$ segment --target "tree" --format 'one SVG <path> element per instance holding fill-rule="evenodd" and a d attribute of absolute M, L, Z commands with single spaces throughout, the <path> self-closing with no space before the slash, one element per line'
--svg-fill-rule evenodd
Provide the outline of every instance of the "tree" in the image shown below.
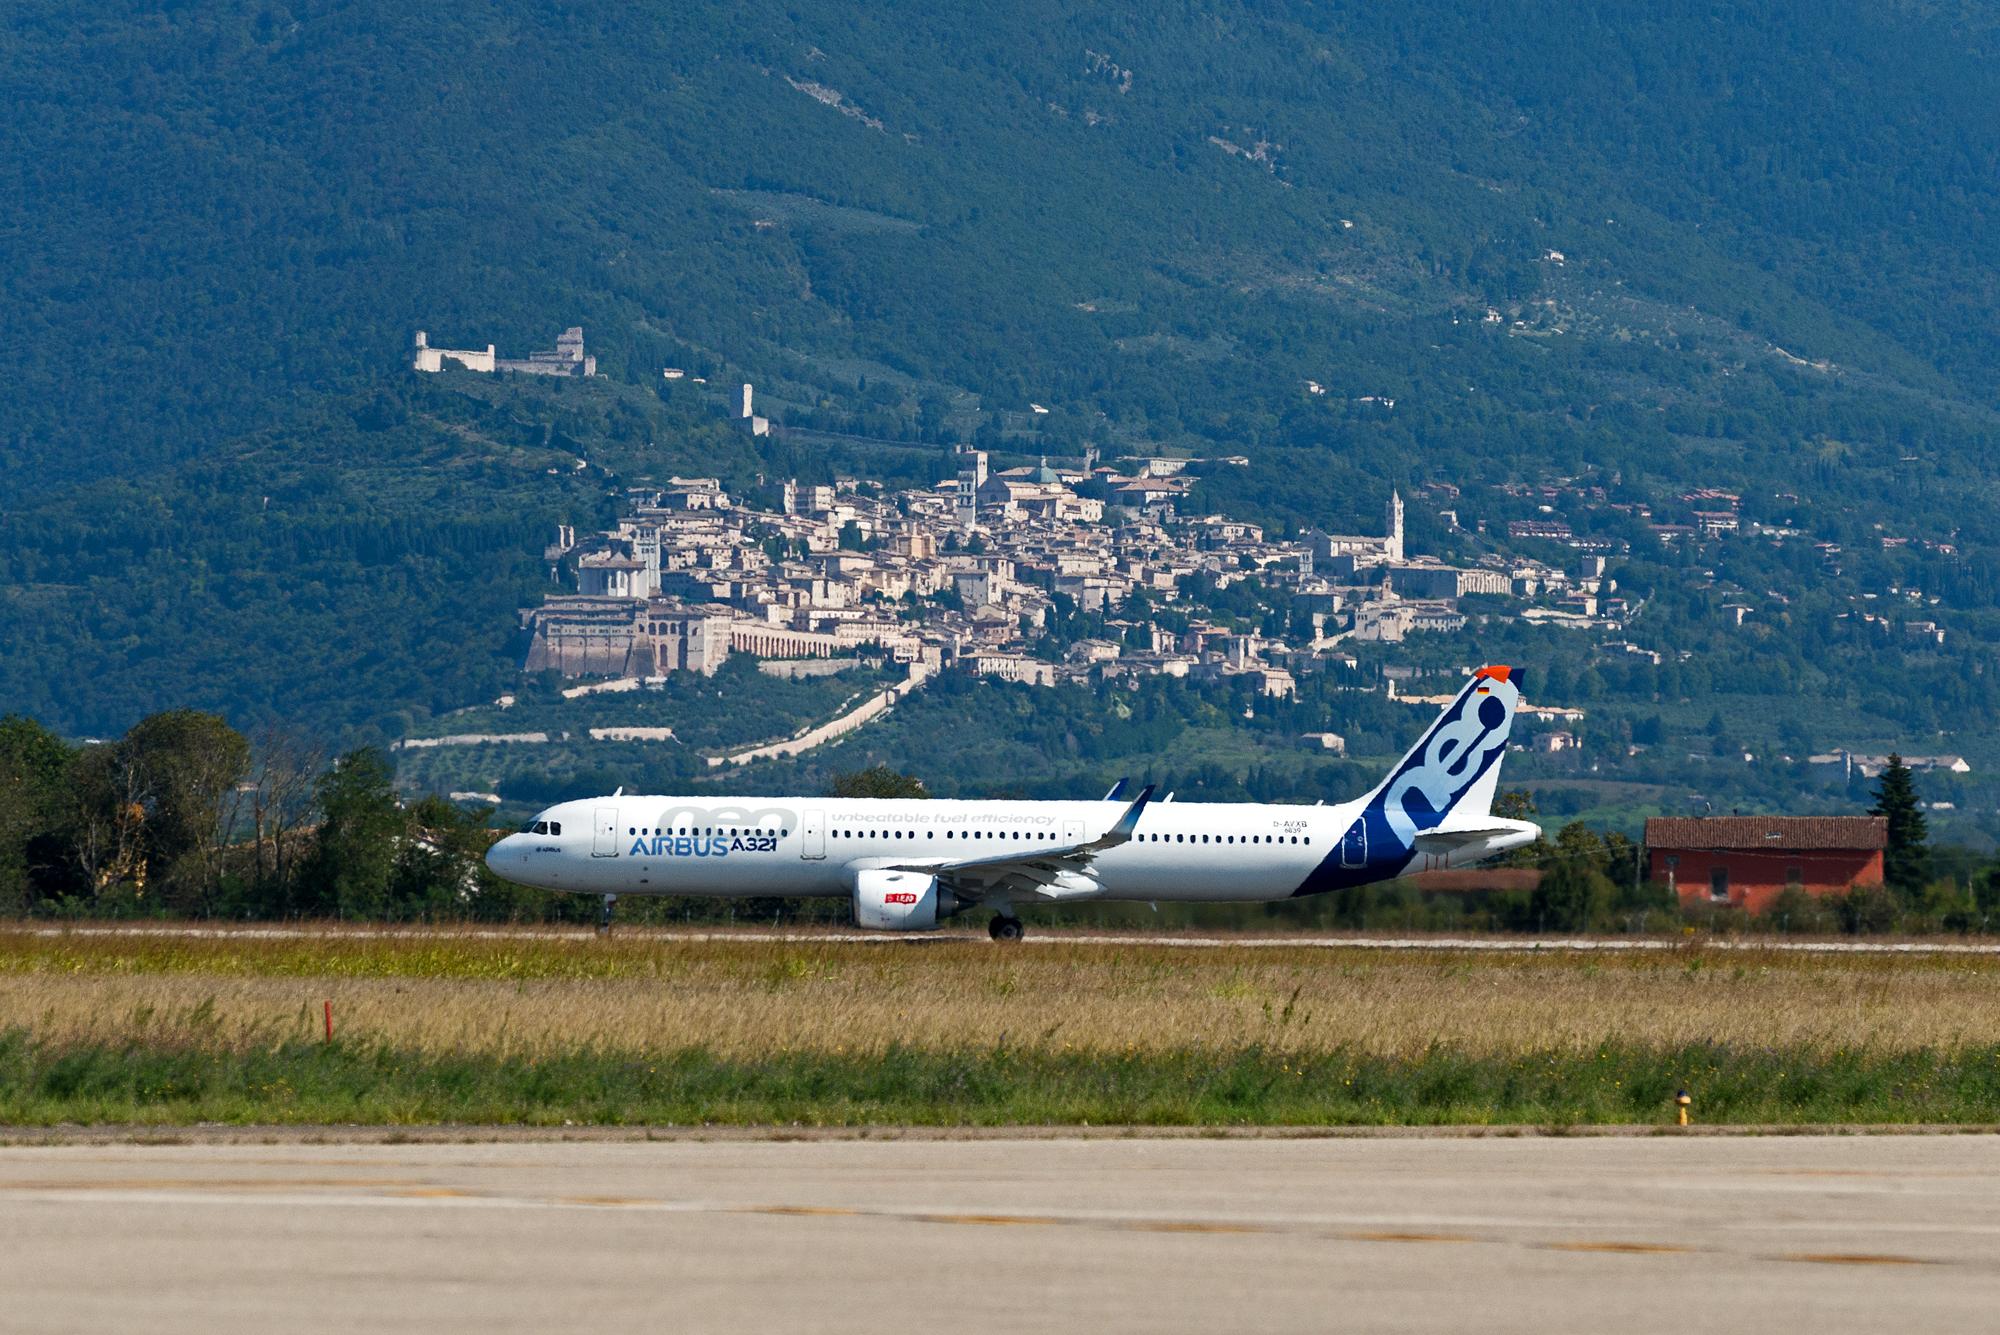
<path fill-rule="evenodd" d="M 829 786 L 829 796 L 837 798 L 904 799 L 927 799 L 931 796 L 918 778 L 890 769 L 886 764 L 879 763 L 866 770 L 845 772 L 835 775 Z"/>
<path fill-rule="evenodd" d="M 42 725 L 24 717 L 10 715 L 0 719 L 0 911 L 17 913 L 27 909 L 36 895 L 36 883 L 47 879 L 63 819 L 64 800 L 76 751 Z"/>
<path fill-rule="evenodd" d="M 407 813 L 407 837 L 400 841 L 393 872 L 391 917 L 426 917 L 463 912 L 471 907 L 484 883 L 484 855 L 490 843 L 483 817 L 473 816 L 444 798 L 433 795 L 416 802 Z"/>
<path fill-rule="evenodd" d="M 343 754 L 319 781 L 316 800 L 324 816 L 301 876 L 301 908 L 343 918 L 380 915 L 389 907 L 399 845 L 407 823 L 393 792 L 391 767 L 380 749 L 364 748 Z"/>
<path fill-rule="evenodd" d="M 1892 753 L 1879 780 L 1870 814 L 1887 819 L 1887 837 L 1884 858 L 1884 883 L 1908 904 L 1913 903 L 1930 880 L 1930 865 L 1927 822 L 1914 788 L 1912 773 L 1898 754 Z"/>
<path fill-rule="evenodd" d="M 256 745 L 256 761 L 250 777 L 249 806 L 254 849 L 252 882 L 264 903 L 287 896 L 297 830 L 308 820 L 314 807 L 316 783 L 325 763 L 325 749 L 319 744 L 284 729 L 272 728 L 261 734 Z"/>
<path fill-rule="evenodd" d="M 1532 794 L 1523 788 L 1499 793 L 1492 805 L 1493 814 L 1500 818 L 1514 820 L 1533 820 L 1538 813 Z M 1553 855 L 1553 849 L 1543 833 L 1531 843 L 1511 850 L 1497 859 L 1495 865 L 1514 867 L 1544 866 Z"/>
<path fill-rule="evenodd" d="M 72 831 L 72 852 L 86 890 L 98 899 L 114 886 L 129 883 L 143 894 L 148 877 L 143 844 L 145 809 L 138 776 L 115 745 L 90 746 L 81 753 L 71 771 L 71 808 L 68 821 Z"/>
<path fill-rule="evenodd" d="M 1974 883 L 1973 896 L 1980 931 L 1986 931 L 1989 923 L 2000 922 L 2000 866 L 1985 871 Z"/>
<path fill-rule="evenodd" d="M 113 767 L 127 771 L 127 782 L 144 811 L 145 855 L 152 874 L 161 880 L 174 905 L 204 914 L 212 911 L 223 851 L 228 841 L 234 808 L 229 799 L 249 765 L 248 741 L 218 715 L 184 709 L 151 715 L 132 727 L 114 747 Z"/>
<path fill-rule="evenodd" d="M 1608 878 L 1587 858 L 1561 858 L 1546 872 L 1530 897 L 1528 913 L 1536 930 L 1576 931 L 1587 930 L 1610 906 L 1615 896 L 1615 888 Z"/>

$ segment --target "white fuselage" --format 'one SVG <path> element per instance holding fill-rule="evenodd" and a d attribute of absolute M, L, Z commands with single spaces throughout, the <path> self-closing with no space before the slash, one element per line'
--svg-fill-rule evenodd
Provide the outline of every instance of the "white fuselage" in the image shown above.
<path fill-rule="evenodd" d="M 1336 806 L 1154 802 L 1150 784 L 1129 802 L 778 798 L 613 796 L 559 804 L 489 850 L 488 865 L 506 879 L 546 888 L 604 895 L 618 895 L 853 896 L 857 924 L 921 931 L 976 902 L 999 908 L 995 937 L 1017 940 L 1022 924 L 1006 914 L 1013 900 L 1272 901 L 1394 878 L 1409 870 L 1468 864 L 1538 838 L 1538 827 L 1491 811 L 1520 687 L 1510 666 L 1477 669 L 1414 747 L 1369 794 Z"/>
<path fill-rule="evenodd" d="M 1079 844 L 1102 835 L 1126 807 L 1117 801 L 993 801 L 619 796 L 561 804 L 543 813 L 536 823 L 561 833 L 521 832 L 497 843 L 487 861 L 506 879 L 551 889 L 614 895 L 810 896 L 850 894 L 859 871 L 1015 855 Z M 1096 853 L 1088 880 L 1047 895 L 1053 899 L 1266 901 L 1297 895 L 1317 869 L 1334 869 L 1349 883 L 1393 878 L 1412 866 L 1462 865 L 1532 838 L 1534 829 L 1437 854 L 1411 854 L 1407 848 L 1370 849 L 1350 833 L 1363 802 L 1329 806 L 1166 802 L 1146 806 L 1129 841 Z"/>

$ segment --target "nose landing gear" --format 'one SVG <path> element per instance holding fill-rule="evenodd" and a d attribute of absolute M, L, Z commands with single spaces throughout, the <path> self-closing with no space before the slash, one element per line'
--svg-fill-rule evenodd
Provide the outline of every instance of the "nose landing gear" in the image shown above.
<path fill-rule="evenodd" d="M 1023 938 L 1024 926 L 1021 920 L 1008 914 L 1002 914 L 994 917 L 989 924 L 989 936 L 997 942 L 1016 942 Z"/>
<path fill-rule="evenodd" d="M 611 932 L 614 905 L 617 897 L 615 894 L 605 894 L 602 899 L 602 907 L 597 930 L 600 935 L 607 935 Z"/>

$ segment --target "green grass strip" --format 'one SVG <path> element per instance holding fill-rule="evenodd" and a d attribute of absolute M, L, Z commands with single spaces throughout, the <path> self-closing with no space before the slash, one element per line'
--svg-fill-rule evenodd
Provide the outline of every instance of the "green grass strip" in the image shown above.
<path fill-rule="evenodd" d="M 1569 1125 L 1670 1122 L 1675 1090 L 1692 1090 L 1697 1121 L 1715 1123 L 1992 1123 L 2000 1120 L 2000 1047 L 1885 1052 L 1781 1050 L 1707 1046 L 1472 1056 L 1440 1048 L 1407 1059 L 1342 1052 L 1304 1056 L 1262 1049 L 1127 1055 L 1030 1049 L 894 1050 L 872 1057 L 792 1052 L 755 1060 L 724 1059 L 697 1047 L 661 1053 L 590 1051 L 540 1057 L 423 1053 L 374 1044 L 294 1042 L 245 1046 L 152 1042 L 43 1042 L 18 1028 L 0 1033 L 0 1123 L 371 1123 L 854 1125 L 1120 1124 L 1167 1126 Z"/>

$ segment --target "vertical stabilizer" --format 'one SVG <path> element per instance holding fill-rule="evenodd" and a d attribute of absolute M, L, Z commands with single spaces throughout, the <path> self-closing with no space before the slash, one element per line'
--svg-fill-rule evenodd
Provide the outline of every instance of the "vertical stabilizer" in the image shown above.
<path fill-rule="evenodd" d="M 1459 823 L 1475 822 L 1489 813 L 1496 793 L 1502 759 L 1520 699 L 1519 674 L 1507 666 L 1482 666 L 1380 786 L 1369 795 L 1368 809 L 1379 812 L 1384 825 L 1405 847 L 1412 846 L 1416 835 L 1435 828 L 1456 814 Z"/>

